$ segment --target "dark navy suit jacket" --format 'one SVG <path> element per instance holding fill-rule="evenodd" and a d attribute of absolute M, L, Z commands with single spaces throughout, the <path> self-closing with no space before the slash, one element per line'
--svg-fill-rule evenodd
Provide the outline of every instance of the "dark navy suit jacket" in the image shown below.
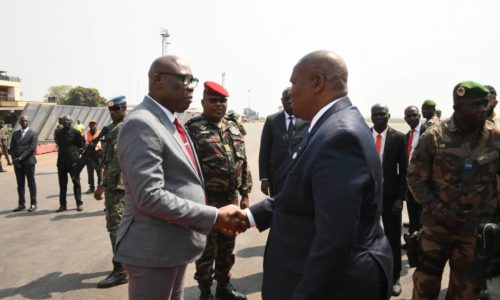
<path fill-rule="evenodd" d="M 270 228 L 264 260 L 264 272 L 262 292 L 263 299 L 281 300 L 296 299 L 326 299 L 330 300 L 361 299 L 365 300 L 380 299 L 380 287 L 392 286 L 392 254 L 390 246 L 380 226 L 380 216 L 382 208 L 382 169 L 370 131 L 358 110 L 353 106 L 348 98 L 344 97 L 338 100 L 319 120 L 298 147 L 297 153 L 287 159 L 276 175 L 282 188 L 274 198 L 268 198 L 250 207 L 259 230 Z"/>
<path fill-rule="evenodd" d="M 25 134 L 23 138 L 21 130 L 15 131 L 12 135 L 9 151 L 13 159 L 18 158 L 20 159 L 21 164 L 32 165 L 36 164 L 36 160 L 35 153 L 37 145 L 37 133 L 29 129 Z"/>
<path fill-rule="evenodd" d="M 283 111 L 267 116 L 262 132 L 259 155 L 259 180 L 266 179 L 273 182 L 275 173 L 291 152 L 295 151 L 295 150 L 309 126 L 309 122 L 295 118 L 295 130 L 291 140 L 289 140 L 286 127 L 285 113 Z M 276 190 L 273 183 L 273 196 Z"/>

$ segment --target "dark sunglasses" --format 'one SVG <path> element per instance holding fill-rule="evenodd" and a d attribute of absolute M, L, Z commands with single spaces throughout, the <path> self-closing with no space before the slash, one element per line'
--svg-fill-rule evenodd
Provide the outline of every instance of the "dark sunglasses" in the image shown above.
<path fill-rule="evenodd" d="M 167 72 L 158 72 L 158 74 L 163 75 L 168 75 L 173 76 L 181 80 L 184 86 L 188 86 L 190 85 L 194 88 L 196 87 L 199 81 L 199 79 L 193 77 L 192 75 L 188 74 L 183 74 Z"/>
<path fill-rule="evenodd" d="M 117 105 L 117 106 L 108 107 L 109 111 L 117 111 L 121 109 L 121 106 Z"/>
<path fill-rule="evenodd" d="M 208 98 L 207 101 L 212 104 L 220 103 L 222 104 L 226 104 L 227 102 L 227 98 Z"/>

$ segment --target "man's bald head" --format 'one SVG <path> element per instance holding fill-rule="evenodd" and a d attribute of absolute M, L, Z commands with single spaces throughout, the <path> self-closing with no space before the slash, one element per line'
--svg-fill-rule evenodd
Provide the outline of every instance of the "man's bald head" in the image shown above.
<path fill-rule="evenodd" d="M 321 74 L 325 76 L 327 82 L 333 85 L 336 90 L 344 92 L 344 97 L 347 93 L 347 86 L 348 74 L 347 67 L 343 59 L 337 54 L 331 51 L 325 50 L 317 50 L 306 55 L 298 62 L 295 68 L 302 68 L 307 69 L 314 74 Z"/>
<path fill-rule="evenodd" d="M 390 118 L 389 109 L 387 105 L 381 103 L 377 103 L 371 107 L 371 117 L 373 124 L 374 129 L 379 133 L 383 132 L 387 127 L 388 126 L 388 122 Z"/>
<path fill-rule="evenodd" d="M 182 112 L 186 110 L 192 101 L 192 94 L 197 82 L 193 79 L 191 69 L 187 63 L 179 57 L 172 55 L 167 55 L 155 59 L 151 65 L 148 73 L 149 83 L 149 96 L 159 103 L 159 104 L 173 112 Z"/>
<path fill-rule="evenodd" d="M 336 53 L 326 50 L 319 50 L 310 53 L 300 59 L 294 68 L 290 79 L 292 86 L 290 93 L 295 116 L 307 120 L 311 120 L 320 109 L 337 99 L 346 96 L 348 91 L 347 84 L 348 73 L 346 65 L 342 58 Z"/>

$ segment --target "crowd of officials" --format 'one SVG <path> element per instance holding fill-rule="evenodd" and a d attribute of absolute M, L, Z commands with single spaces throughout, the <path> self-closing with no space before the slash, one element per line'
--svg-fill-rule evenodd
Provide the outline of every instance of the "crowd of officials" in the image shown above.
<path fill-rule="evenodd" d="M 446 263 L 451 264 L 447 299 L 475 299 L 487 296 L 485 278 L 474 262 L 476 228 L 481 223 L 494 222 L 497 217 L 500 133 L 494 111 L 497 102 L 495 88 L 471 81 L 460 82 L 452 89 L 454 115 L 443 121 L 434 100 L 425 100 L 420 108 L 411 104 L 404 111 L 404 118 L 410 129 L 406 134 L 389 127 L 390 113 L 388 105 L 377 103 L 371 107 L 372 128 L 368 127 L 347 96 L 347 66 L 336 53 L 316 50 L 302 58 L 295 67 L 290 80 L 293 85 L 283 90 L 281 97 L 283 110 L 267 117 L 262 131 L 259 155 L 260 190 L 269 198 L 249 207 L 252 179 L 245 150 L 244 127 L 234 117 L 226 115 L 229 93 L 223 86 L 211 81 L 203 83 L 202 114 L 181 125 L 176 115 L 188 109 L 198 80 L 192 76 L 190 66 L 177 56 L 159 57 L 149 69 L 149 92 L 142 103 L 127 116 L 127 101 L 122 95 L 106 102 L 113 122 L 99 130 L 96 120 L 89 121 L 87 132 L 79 122 L 75 126 L 70 116 L 62 117 L 53 135 L 58 148 L 59 212 L 65 211 L 68 175 L 72 182 L 77 211 L 83 210 L 79 163 L 87 167 L 89 190 L 97 200 L 105 199 L 106 222 L 113 253 L 113 270 L 97 287 L 106 288 L 129 282 L 129 299 L 182 299 L 184 274 L 187 263 L 194 261 L 201 299 L 247 299 L 230 284 L 236 234 L 255 226 L 261 231 L 271 227 L 265 255 L 262 294 L 264 299 L 385 299 L 401 294 L 402 249 L 410 246 L 400 244 L 404 226 L 409 227 L 405 239 L 417 238 L 419 243 L 412 299 L 437 299 L 441 288 L 441 277 Z M 35 174 L 37 134 L 31 130 L 27 116 L 20 116 L 20 129 L 14 132 L 7 147 L 8 135 L 0 122 L 0 172 L 4 172 L 1 163 L 1 153 L 15 166 L 19 200 L 14 212 L 25 210 L 25 179 L 30 192 L 29 212 L 37 210 Z M 403 201 L 408 209 L 409 224 L 402 224 Z M 214 278 L 217 283 L 214 296 L 212 290 Z M 364 288 L 354 288 L 363 281 Z"/>

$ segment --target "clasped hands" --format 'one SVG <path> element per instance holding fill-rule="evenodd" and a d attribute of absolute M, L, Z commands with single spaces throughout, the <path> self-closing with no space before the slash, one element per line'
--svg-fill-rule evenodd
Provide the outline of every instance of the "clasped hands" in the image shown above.
<path fill-rule="evenodd" d="M 232 204 L 219 208 L 216 220 L 214 226 L 215 228 L 224 234 L 230 236 L 234 236 L 242 232 L 246 231 L 250 226 L 246 212 L 235 205 Z"/>

